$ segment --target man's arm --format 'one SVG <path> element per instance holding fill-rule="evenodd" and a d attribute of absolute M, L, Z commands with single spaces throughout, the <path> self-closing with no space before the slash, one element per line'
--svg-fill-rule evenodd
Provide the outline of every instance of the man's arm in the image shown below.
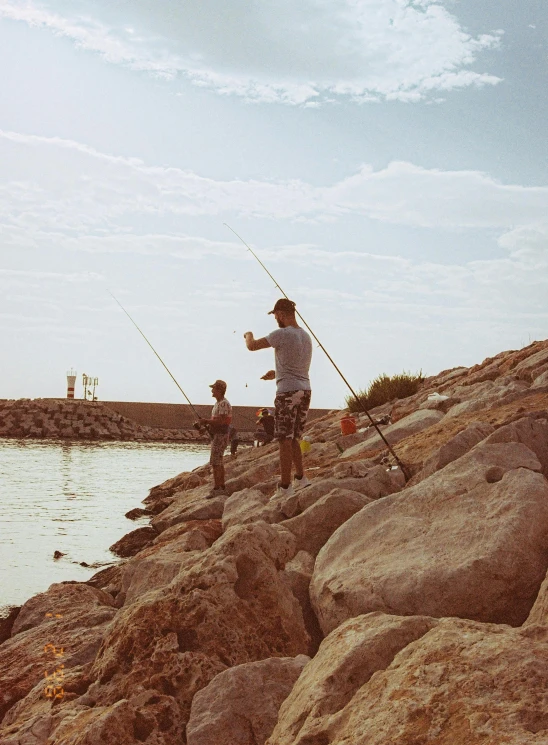
<path fill-rule="evenodd" d="M 256 351 L 261 349 L 268 348 L 271 346 L 269 342 L 266 337 L 258 339 L 254 339 L 253 332 L 249 331 L 244 334 L 244 338 L 246 343 L 247 349 L 250 351 Z"/>

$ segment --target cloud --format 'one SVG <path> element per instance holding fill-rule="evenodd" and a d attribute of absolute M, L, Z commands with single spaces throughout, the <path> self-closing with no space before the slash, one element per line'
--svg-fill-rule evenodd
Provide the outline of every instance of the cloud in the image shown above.
<path fill-rule="evenodd" d="M 380 100 L 420 101 L 437 91 L 497 84 L 500 80 L 497 76 L 469 69 L 482 52 L 500 46 L 501 30 L 474 37 L 464 31 L 457 18 L 436 0 L 413 2 L 406 0 L 285 0 L 267 3 L 256 0 L 200 0 L 182 0 L 159 3 L 155 0 L 134 0 L 130 3 L 113 3 L 107 0 L 45 0 L 41 3 L 0 0 L 0 17 L 47 29 L 70 39 L 80 47 L 100 54 L 106 61 L 156 75 L 170 81 L 186 80 L 222 95 L 235 95 L 252 102 L 303 105 L 346 97 L 361 102 Z"/>
<path fill-rule="evenodd" d="M 237 262 L 253 262 L 250 255 L 228 230 L 224 240 L 194 235 L 189 229 L 202 215 L 218 217 L 218 223 L 245 215 L 257 223 L 274 219 L 319 221 L 328 217 L 344 225 L 349 216 L 359 225 L 360 218 L 438 231 L 441 244 L 447 231 L 460 231 L 464 247 L 469 233 L 481 233 L 500 250 L 492 259 L 468 261 L 454 253 L 450 264 L 442 250 L 439 263 L 367 252 L 357 237 L 351 250 L 334 250 L 321 243 L 321 229 L 310 230 L 317 239 L 304 243 L 263 243 L 260 256 L 276 277 L 280 271 L 294 271 L 292 291 L 311 309 L 344 308 L 352 318 L 375 320 L 380 313 L 399 329 L 401 323 L 435 325 L 437 319 L 465 318 L 471 325 L 480 312 L 483 323 L 501 324 L 503 319 L 514 328 L 520 319 L 532 330 L 547 322 L 546 300 L 548 290 L 548 188 L 503 184 L 480 171 L 444 171 L 396 161 L 377 171 L 366 165 L 335 183 L 320 187 L 301 181 L 217 181 L 181 169 L 152 166 L 136 159 L 101 153 L 73 141 L 0 132 L 0 157 L 9 163 L 15 180 L 0 182 L 0 226 L 5 250 L 37 249 L 45 256 L 59 249 L 76 253 L 126 254 L 180 261 L 198 277 L 204 277 L 205 259 L 213 256 L 228 267 Z M 24 287 L 63 282 L 64 286 L 100 280 L 100 274 L 4 270 L 0 275 L 0 285 Z M 230 283 L 226 288 L 200 286 L 201 302 L 234 312 L 264 295 L 263 290 Z M 186 313 L 174 306 L 173 317 L 184 317 Z M 161 298 L 161 304 L 169 307 L 169 298 Z M 75 288 L 78 304 L 84 300 Z"/>
<path fill-rule="evenodd" d="M 224 219 L 236 217 L 320 221 L 354 215 L 392 224 L 443 229 L 490 228 L 504 231 L 541 221 L 548 212 L 548 187 L 501 183 L 481 171 L 446 171 L 425 168 L 409 162 L 393 162 L 378 171 L 366 164 L 353 174 L 331 185 L 319 187 L 300 180 L 280 181 L 239 180 L 217 181 L 180 168 L 151 166 L 137 159 L 105 154 L 73 141 L 0 131 L 0 155 L 12 177 L 0 184 L 0 219 L 5 243 L 36 243 L 38 231 L 59 235 L 87 236 L 81 247 L 93 250 L 102 244 L 109 251 L 157 252 L 159 239 L 167 252 L 188 255 L 199 250 L 225 252 L 228 246 L 180 235 L 156 239 L 128 227 L 136 216 L 162 227 L 168 215 L 177 219 L 214 215 Z M 27 149 L 32 148 L 32 158 L 28 158 Z"/>
<path fill-rule="evenodd" d="M 22 270 L 4 269 L 0 269 L 0 281 L 5 280 L 9 281 L 14 280 L 27 280 L 43 282 L 48 281 L 59 282 L 59 281 L 71 284 L 80 283 L 86 283 L 96 281 L 104 281 L 103 275 L 93 272 L 87 272 L 69 273 L 42 271 Z"/>

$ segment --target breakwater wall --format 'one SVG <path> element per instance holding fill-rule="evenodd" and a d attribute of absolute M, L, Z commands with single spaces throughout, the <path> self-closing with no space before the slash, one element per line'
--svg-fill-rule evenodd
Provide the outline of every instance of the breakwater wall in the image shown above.
<path fill-rule="evenodd" d="M 108 407 L 102 403 L 70 399 L 19 399 L 17 400 L 0 400 L 0 437 L 88 440 L 171 441 L 207 440 L 193 429 L 151 427 L 140 424 Z"/>
<path fill-rule="evenodd" d="M 133 402 L 121 402 L 103 401 L 103 405 L 143 426 L 180 429 L 190 429 L 196 417 L 189 404 L 176 404 Z M 240 431 L 254 431 L 256 427 L 258 406 L 233 406 L 233 425 Z M 209 404 L 193 405 L 200 416 L 209 417 L 214 402 L 212 398 Z M 308 417 L 308 421 L 321 417 L 329 413 L 330 409 L 310 409 Z"/>
<path fill-rule="evenodd" d="M 189 405 L 134 402 L 94 402 L 75 399 L 28 399 L 0 400 L 0 437 L 91 439 L 169 441 L 210 440 L 207 436 L 199 434 L 192 425 L 197 417 Z M 240 433 L 253 433 L 256 428 L 256 407 L 233 407 L 233 423 Z M 194 406 L 200 416 L 210 417 L 212 405 L 208 404 Z M 309 419 L 321 417 L 328 410 L 312 410 Z"/>

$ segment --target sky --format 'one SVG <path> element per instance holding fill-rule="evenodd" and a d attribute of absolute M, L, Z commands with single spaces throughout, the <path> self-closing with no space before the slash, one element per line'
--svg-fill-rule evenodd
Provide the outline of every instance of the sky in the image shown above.
<path fill-rule="evenodd" d="M 258 339 L 277 327 L 268 312 L 281 293 L 231 228 L 257 253 L 354 388 L 365 389 L 375 376 L 406 371 L 431 375 L 548 337 L 548 6 L 541 0 L 269 0 L 0 0 L 0 331 L 2 347 L 0 398 L 64 397 L 68 369 L 78 372 L 76 396 L 82 396 L 81 374 L 99 378 L 98 399 L 184 403 L 183 396 L 109 292 L 115 296 L 140 327 L 193 403 L 210 401 L 209 384 L 219 377 L 228 383 L 227 397 L 233 404 L 264 406 L 274 399 L 274 383 L 259 380 L 273 365 L 273 350 L 247 351 L 242 334 L 250 329 Z M 342 407 L 349 390 L 316 343 L 311 371 L 314 408 Z"/>

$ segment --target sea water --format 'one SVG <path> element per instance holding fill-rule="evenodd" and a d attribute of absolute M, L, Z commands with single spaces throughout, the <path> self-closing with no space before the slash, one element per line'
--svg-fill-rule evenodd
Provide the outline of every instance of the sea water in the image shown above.
<path fill-rule="evenodd" d="M 21 604 L 34 594 L 45 591 L 51 583 L 69 580 L 85 581 L 100 569 L 83 567 L 79 563 L 98 564 L 118 561 L 108 548 L 129 531 L 146 524 L 146 520 L 131 521 L 124 517 L 125 513 L 141 504 L 151 487 L 185 471 L 190 471 L 208 461 L 209 448 L 201 444 L 117 442 L 89 442 L 54 440 L 21 440 L 0 438 L 0 607 Z M 54 560 L 54 551 L 64 553 L 61 558 Z"/>

